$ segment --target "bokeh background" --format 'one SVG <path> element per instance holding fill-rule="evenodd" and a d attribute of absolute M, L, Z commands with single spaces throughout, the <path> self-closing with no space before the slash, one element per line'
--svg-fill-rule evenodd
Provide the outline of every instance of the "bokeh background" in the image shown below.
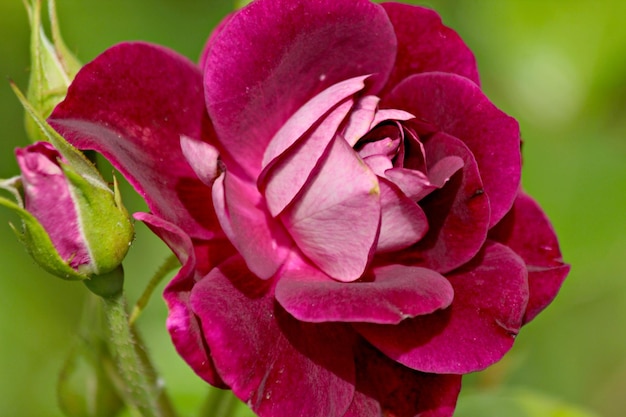
<path fill-rule="evenodd" d="M 553 305 L 522 331 L 514 348 L 499 365 L 467 378 L 459 403 L 458 415 L 467 417 L 498 416 L 623 416 L 626 405 L 626 2 L 619 0 L 505 0 L 432 0 L 418 3 L 438 9 L 446 23 L 456 29 L 476 53 L 485 91 L 499 107 L 520 120 L 524 142 L 524 187 L 543 205 L 560 237 L 565 260 L 572 264 L 572 272 Z M 62 415 L 56 404 L 56 377 L 75 342 L 86 291 L 81 284 L 57 280 L 38 269 L 17 242 L 7 223 L 18 221 L 7 209 L 0 208 L 0 417 L 56 417 Z M 164 44 L 195 60 L 212 28 L 232 7 L 231 0 L 56 0 L 65 41 L 84 63 L 115 43 L 126 40 L 144 40 Z M 18 174 L 12 149 L 26 144 L 22 111 L 5 80 L 9 77 L 25 89 L 29 71 L 29 27 L 26 13 L 20 0 L 0 0 L 0 141 L 0 179 Z M 164 327 L 166 309 L 157 293 L 138 325 L 183 417 L 195 415 L 208 389 L 174 353 Z M 137 239 L 126 262 L 128 299 L 134 303 L 151 275 L 169 252 L 142 224 L 137 224 Z M 142 202 L 125 186 L 126 203 L 131 211 L 145 210 Z"/>

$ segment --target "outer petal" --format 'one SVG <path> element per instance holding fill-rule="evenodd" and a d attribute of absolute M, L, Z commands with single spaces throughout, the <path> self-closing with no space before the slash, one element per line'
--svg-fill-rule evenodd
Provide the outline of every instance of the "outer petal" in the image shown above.
<path fill-rule="evenodd" d="M 354 281 L 362 275 L 370 258 L 378 232 L 380 220 L 380 190 L 376 176 L 363 162 L 343 138 L 337 136 L 333 141 L 327 155 L 316 176 L 311 179 L 295 202 L 279 216 L 301 251 L 325 273 L 340 281 Z"/>
<path fill-rule="evenodd" d="M 527 263 L 530 296 L 527 309 L 524 318 L 524 323 L 529 322 L 539 313 L 554 299 L 570 269 L 569 265 L 563 263 L 556 235 L 548 219 L 536 202 L 524 193 L 520 192 L 511 211 L 489 232 L 489 237 L 508 246 L 516 252 Z"/>
<path fill-rule="evenodd" d="M 195 139 L 207 139 L 212 135 L 210 123 L 204 110 L 201 73 L 196 66 L 185 58 L 162 47 L 141 43 L 123 43 L 107 50 L 79 72 L 70 87 L 66 99 L 56 107 L 48 122 L 70 142 L 81 149 L 93 149 L 103 154 L 129 181 L 146 201 L 151 211 L 156 215 L 178 225 L 192 237 L 209 238 L 221 234 L 211 206 L 210 189 L 200 182 L 183 157 L 180 147 L 180 136 L 184 135 Z"/>
<path fill-rule="evenodd" d="M 135 218 L 142 221 L 171 248 L 181 262 L 182 267 L 166 288 L 164 294 L 169 310 L 167 322 L 167 327 L 174 345 L 181 356 L 199 376 L 213 385 L 224 387 L 223 383 L 216 371 L 210 353 L 205 344 L 200 325 L 190 306 L 189 301 L 190 292 L 199 276 L 196 269 L 197 263 L 197 258 L 191 239 L 180 228 L 157 217 L 146 213 L 136 213 Z M 225 249 L 231 246 L 221 241 L 219 246 Z M 215 256 L 218 251 L 211 251 L 211 255 Z"/>
<path fill-rule="evenodd" d="M 437 129 L 460 139 L 468 146 L 477 161 L 485 191 L 490 196 L 491 216 L 490 227 L 496 224 L 510 209 L 516 196 L 520 181 L 521 167 L 520 138 L 519 126 L 515 120 L 499 110 L 490 102 L 477 85 L 465 78 L 453 74 L 437 73 L 427 73 L 409 77 L 400 83 L 384 100 L 384 106 L 403 109 L 413 114 L 419 119 L 434 125 Z"/>
<path fill-rule="evenodd" d="M 302 323 L 294 319 L 275 303 L 269 281 L 261 281 L 249 272 L 241 257 L 234 257 L 219 266 L 195 286 L 191 298 L 193 309 L 201 321 L 206 341 L 210 348 L 219 373 L 235 394 L 245 402 L 261 417 L 339 417 L 344 415 L 354 394 L 354 363 L 352 355 L 353 334 L 350 328 L 339 325 Z"/>
<path fill-rule="evenodd" d="M 483 369 L 498 361 L 510 349 L 521 326 L 528 299 L 527 273 L 524 263 L 512 250 L 498 243 L 491 242 L 486 245 L 484 251 L 468 264 L 448 276 L 455 292 L 454 301 L 449 309 L 429 315 L 406 320 L 395 326 L 364 324 L 355 325 L 358 331 L 371 343 L 389 357 L 411 368 L 425 372 L 462 374 Z"/>
<path fill-rule="evenodd" d="M 363 278 L 357 282 L 343 283 L 334 280 L 313 267 L 306 265 L 295 270 L 286 270 L 281 276 L 276 286 L 276 299 L 287 311 L 299 320 L 310 322 L 362 322 L 396 324 L 406 318 L 431 313 L 436 310 L 445 308 L 452 302 L 453 290 L 447 279 L 432 270 L 401 265 L 391 265 L 375 267 Z"/>
<path fill-rule="evenodd" d="M 418 6 L 396 3 L 382 3 L 394 27 L 398 43 L 398 54 L 394 68 L 382 95 L 389 91 L 404 79 L 413 74 L 436 71 L 457 74 L 468 78 L 478 85 L 480 84 L 477 65 L 474 55 L 457 33 L 450 28 L 443 25 L 440 17 L 435 11 Z"/>
<path fill-rule="evenodd" d="M 432 193 L 419 202 L 428 217 L 429 229 L 424 238 L 413 247 L 407 249 L 401 256 L 406 260 L 413 263 L 420 259 L 420 265 L 445 273 L 450 271 L 464 264 L 474 257 L 482 247 L 487 235 L 489 220 L 489 199 L 483 191 L 483 187 L 476 163 L 466 146 L 460 140 L 438 132 L 424 144 L 429 166 L 436 165 L 440 161 L 455 155 L 463 159 L 463 168 L 451 177 L 444 187 Z"/>
<path fill-rule="evenodd" d="M 348 413 L 344 417 L 382 416 L 397 417 L 452 417 L 457 399 L 461 386 L 461 376 L 455 375 L 425 374 L 405 367 L 389 359 L 365 343 L 361 343 L 356 357 L 357 375 L 357 391 Z"/>
<path fill-rule="evenodd" d="M 206 104 L 222 145 L 226 150 L 227 165 L 234 161 L 255 178 L 260 171 L 263 153 L 271 138 L 293 113 L 315 95 L 333 84 L 357 76 L 376 74 L 371 89 L 374 94 L 385 82 L 395 59 L 396 42 L 392 27 L 382 7 L 367 0 L 321 0 L 313 2 L 302 0 L 258 0 L 237 12 L 212 40 L 206 57 L 205 78 Z"/>

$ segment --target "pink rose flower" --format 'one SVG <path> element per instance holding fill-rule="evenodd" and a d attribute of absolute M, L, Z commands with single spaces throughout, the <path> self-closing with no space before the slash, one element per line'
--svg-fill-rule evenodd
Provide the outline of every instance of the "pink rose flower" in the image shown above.
<path fill-rule="evenodd" d="M 258 0 L 225 19 L 209 38 L 199 67 L 168 49 L 143 43 L 123 43 L 108 50 L 84 67 L 48 121 L 76 147 L 100 151 L 123 173 L 146 200 L 152 214 L 137 214 L 178 256 L 183 266 L 164 292 L 170 311 L 167 325 L 178 352 L 201 377 L 215 386 L 229 388 L 259 415 L 268 417 L 451 416 L 455 407 L 462 374 L 483 369 L 498 361 L 511 347 L 519 330 L 553 300 L 570 267 L 563 264 L 554 232 L 539 206 L 520 190 L 520 136 L 517 122 L 496 108 L 481 91 L 474 56 L 464 43 L 432 10 L 394 3 L 375 4 L 365 0 Z"/>

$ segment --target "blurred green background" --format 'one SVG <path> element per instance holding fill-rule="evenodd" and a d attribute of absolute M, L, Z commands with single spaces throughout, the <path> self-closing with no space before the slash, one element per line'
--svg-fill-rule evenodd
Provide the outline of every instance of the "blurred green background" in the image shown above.
<path fill-rule="evenodd" d="M 626 157 L 626 1 L 617 0 L 542 0 L 433 0 L 420 3 L 437 9 L 447 24 L 457 30 L 477 55 L 485 91 L 499 107 L 520 120 L 524 142 L 524 187 L 539 201 L 550 216 L 559 235 L 565 259 L 573 265 L 571 274 L 554 304 L 522 331 L 513 350 L 501 363 L 487 371 L 468 377 L 459 402 L 459 416 L 565 416 L 561 402 L 607 417 L 622 417 L 626 406 Z M 0 209 L 0 417 L 61 417 L 55 398 L 56 377 L 75 340 L 85 292 L 81 284 L 61 281 L 40 271 L 17 242 L 7 223 L 18 220 L 5 209 Z M 119 41 L 141 39 L 166 45 L 196 60 L 210 30 L 233 7 L 229 0 L 56 0 L 65 41 L 84 63 L 105 49 Z M 164 328 L 166 309 L 157 295 L 138 324 L 182 415 L 191 417 L 202 402 L 207 388 L 175 354 Z M 26 13 L 20 0 L 0 0 L 0 75 L 26 88 L 29 68 L 29 31 Z M 0 82 L 0 179 L 18 174 L 12 149 L 26 144 L 22 111 L 7 82 Z M 134 303 L 144 285 L 168 252 L 141 224 L 137 224 L 137 239 L 126 262 L 128 298 Z M 131 211 L 145 210 L 143 205 L 125 185 L 127 205 Z M 519 403 L 534 403 L 521 412 Z"/>

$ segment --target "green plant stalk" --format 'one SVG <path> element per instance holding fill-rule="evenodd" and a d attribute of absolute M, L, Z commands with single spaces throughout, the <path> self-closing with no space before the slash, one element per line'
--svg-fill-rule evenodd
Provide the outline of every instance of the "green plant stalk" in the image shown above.
<path fill-rule="evenodd" d="M 144 354 L 139 354 L 139 350 L 143 350 L 143 346 L 138 346 L 137 341 L 129 324 L 125 300 L 122 292 L 109 297 L 102 297 L 104 304 L 104 313 L 109 327 L 112 352 L 116 360 L 119 374 L 123 380 L 128 395 L 125 397 L 133 401 L 130 405 L 135 407 L 143 417 L 173 417 L 174 413 L 160 388 L 157 385 L 155 375 L 157 375 Z M 165 400 L 165 404 L 161 403 Z"/>
<path fill-rule="evenodd" d="M 174 255 L 170 255 L 159 268 L 146 287 L 140 298 L 138 300 L 133 308 L 129 321 L 130 325 L 133 326 L 135 322 L 147 305 L 155 289 L 167 275 L 171 271 L 181 264 Z"/>
<path fill-rule="evenodd" d="M 203 404 L 200 411 L 199 417 L 232 417 L 239 404 L 239 399 L 229 390 L 225 390 L 217 388 L 211 387 Z"/>

